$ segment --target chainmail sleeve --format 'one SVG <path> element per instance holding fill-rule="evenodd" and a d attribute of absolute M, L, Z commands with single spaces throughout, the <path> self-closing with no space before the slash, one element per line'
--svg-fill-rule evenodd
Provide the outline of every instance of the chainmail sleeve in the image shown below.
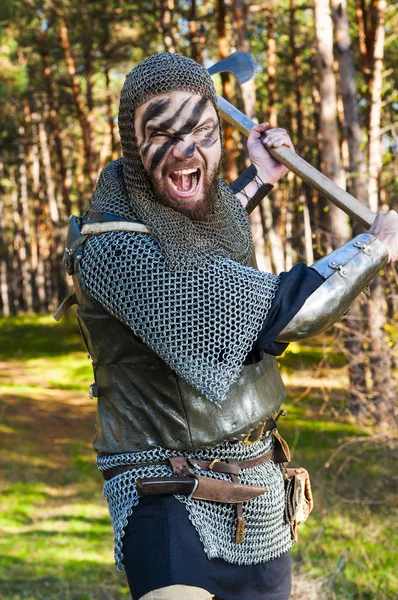
<path fill-rule="evenodd" d="M 204 267 L 188 270 L 170 271 L 157 242 L 148 234 L 118 231 L 99 234 L 87 240 L 81 265 L 81 274 L 88 293 L 110 313 L 126 325 L 177 373 L 209 399 L 219 405 L 225 397 L 231 384 L 236 381 L 245 358 L 263 325 L 278 286 L 279 278 L 271 274 L 263 273 L 229 259 L 220 257 Z"/>

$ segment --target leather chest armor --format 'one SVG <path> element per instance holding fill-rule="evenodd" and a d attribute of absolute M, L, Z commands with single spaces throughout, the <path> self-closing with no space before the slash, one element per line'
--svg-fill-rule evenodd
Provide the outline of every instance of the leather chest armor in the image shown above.
<path fill-rule="evenodd" d="M 159 446 L 173 450 L 192 452 L 202 448 L 213 447 L 227 440 L 241 440 L 248 434 L 259 427 L 278 410 L 285 396 L 285 389 L 280 376 L 276 358 L 266 354 L 261 362 L 242 367 L 239 378 L 231 387 L 227 397 L 220 407 L 210 401 L 176 373 L 126 326 L 108 312 L 85 292 L 85 287 L 80 274 L 80 262 L 84 249 L 84 241 L 73 251 L 73 277 L 78 308 L 77 313 L 79 326 L 89 353 L 92 359 L 98 403 L 96 430 L 94 449 L 101 455 L 145 451 Z"/>

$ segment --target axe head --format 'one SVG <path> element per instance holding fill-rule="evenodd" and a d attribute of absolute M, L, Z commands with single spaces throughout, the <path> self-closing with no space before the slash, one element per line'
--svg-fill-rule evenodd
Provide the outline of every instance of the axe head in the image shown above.
<path fill-rule="evenodd" d="M 253 77 L 255 69 L 255 62 L 251 55 L 247 52 L 241 51 L 237 51 L 212 66 L 208 70 L 209 74 L 213 75 L 213 74 L 225 72 L 229 72 L 235 75 L 240 83 L 242 84 L 248 81 Z"/>

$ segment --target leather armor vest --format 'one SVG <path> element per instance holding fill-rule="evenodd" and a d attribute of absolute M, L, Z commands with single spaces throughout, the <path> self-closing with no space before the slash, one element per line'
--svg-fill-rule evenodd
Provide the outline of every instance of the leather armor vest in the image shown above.
<path fill-rule="evenodd" d="M 110 314 L 96 301 L 87 294 L 80 273 L 80 260 L 84 251 L 84 238 L 81 244 L 73 249 L 73 278 L 78 306 L 77 315 L 80 328 L 88 351 L 92 359 L 98 402 L 96 430 L 94 449 L 101 455 L 147 451 L 158 446 L 174 450 L 190 452 L 209 447 L 213 447 L 227 440 L 241 440 L 264 423 L 278 410 L 285 396 L 285 390 L 275 357 L 267 354 L 260 363 L 242 367 L 239 379 L 231 387 L 227 397 L 219 408 L 178 375 L 126 326 Z M 69 236 L 67 247 L 71 247 Z"/>

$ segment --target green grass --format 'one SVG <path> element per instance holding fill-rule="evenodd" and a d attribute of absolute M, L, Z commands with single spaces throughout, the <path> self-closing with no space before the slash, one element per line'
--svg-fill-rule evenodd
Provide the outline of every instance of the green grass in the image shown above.
<path fill-rule="evenodd" d="M 323 383 L 328 389 L 312 387 L 305 396 L 302 389 L 296 385 L 288 387 L 287 418 L 281 422 L 280 429 L 293 447 L 292 466 L 305 466 L 310 472 L 315 504 L 315 509 L 306 523 L 299 528 L 299 543 L 292 549 L 296 567 L 310 577 L 324 581 L 323 598 L 366 600 L 398 599 L 397 557 L 398 537 L 396 506 L 398 495 L 398 483 L 396 463 L 396 441 L 381 432 L 359 426 L 347 412 L 348 384 L 344 358 L 339 354 L 334 358 L 328 353 L 326 357 L 328 381 Z M 315 371 L 322 378 L 325 374 L 319 368 L 319 361 L 325 358 L 320 347 L 304 347 L 303 351 L 306 368 L 299 377 L 311 380 Z M 293 352 L 287 352 L 281 360 L 281 367 L 288 379 L 293 367 L 297 365 L 297 353 L 293 346 Z M 308 360 L 308 356 L 316 357 L 315 361 Z M 335 455 L 335 449 L 342 449 Z"/>
<path fill-rule="evenodd" d="M 91 367 L 73 319 L 57 324 L 48 316 L 0 319 L 0 466 L 2 474 L 0 501 L 0 600 L 119 600 L 130 597 L 124 575 L 117 573 L 113 565 L 113 541 L 110 521 L 102 492 L 102 480 L 97 470 L 91 444 L 94 432 L 95 404 L 88 399 L 87 389 L 92 381 Z M 316 506 L 307 523 L 300 527 L 298 544 L 293 551 L 296 568 L 304 577 L 324 582 L 321 598 L 368 600 L 397 599 L 396 549 L 398 545 L 396 520 L 397 479 L 393 448 L 372 437 L 373 431 L 360 428 L 347 414 L 347 378 L 344 355 L 330 351 L 323 339 L 301 348 L 292 344 L 280 361 L 288 389 L 288 417 L 281 422 L 280 429 L 291 445 L 293 453 L 292 465 L 303 465 L 310 471 Z M 346 443 L 343 451 L 333 457 L 334 450 Z"/>
<path fill-rule="evenodd" d="M 0 320 L 0 449 L 0 464 L 2 475 L 0 502 L 0 598 L 6 600 L 117 600 L 130 597 L 124 575 L 118 574 L 113 565 L 113 536 L 108 510 L 102 495 L 102 479 L 95 466 L 95 459 L 91 444 L 94 432 L 95 406 L 88 398 L 88 387 L 92 381 L 91 365 L 83 348 L 77 328 L 71 319 L 57 325 L 49 315 Z"/>

